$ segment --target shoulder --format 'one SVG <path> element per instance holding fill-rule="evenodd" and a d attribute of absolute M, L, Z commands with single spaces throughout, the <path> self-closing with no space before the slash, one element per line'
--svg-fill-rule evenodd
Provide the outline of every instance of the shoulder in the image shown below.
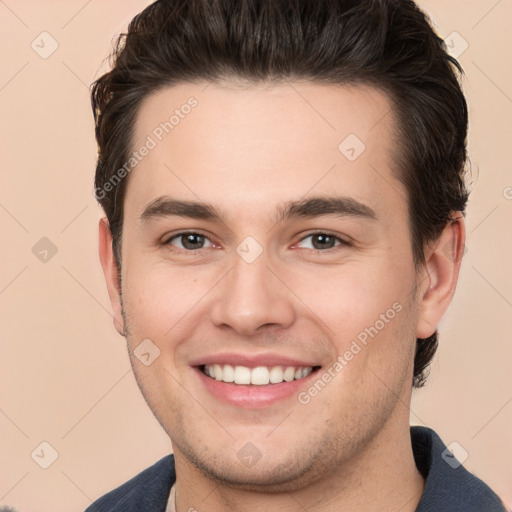
<path fill-rule="evenodd" d="M 425 479 L 425 489 L 416 512 L 437 512 L 441 509 L 445 512 L 506 512 L 505 507 L 497 495 L 484 482 L 464 468 L 453 453 L 447 447 L 438 435 L 432 429 L 424 427 L 411 427 L 411 438 L 416 465 Z"/>
<path fill-rule="evenodd" d="M 87 508 L 85 512 L 127 512 L 139 510 L 165 511 L 170 490 L 172 485 L 176 479 L 174 463 L 174 457 L 172 454 L 163 458 L 131 479 L 120 486 L 104 495 Z"/>

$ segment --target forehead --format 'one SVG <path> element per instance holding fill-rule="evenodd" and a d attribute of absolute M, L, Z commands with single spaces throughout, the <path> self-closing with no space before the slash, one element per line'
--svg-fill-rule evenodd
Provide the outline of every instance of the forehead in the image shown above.
<path fill-rule="evenodd" d="M 373 195 L 372 202 L 377 205 L 381 199 L 375 192 L 379 189 L 404 200 L 405 190 L 396 178 L 394 120 L 390 102 L 386 94 L 375 88 L 361 85 L 355 86 L 324 85 L 302 82 L 256 85 L 228 83 L 185 83 L 162 89 L 146 98 L 138 110 L 131 150 L 152 146 L 130 174 L 128 192 L 140 209 L 149 201 L 164 194 L 185 196 L 189 199 L 205 199 L 213 203 L 228 205 L 276 203 L 301 197 L 314 189 L 317 193 L 339 192 L 360 199 Z"/>
<path fill-rule="evenodd" d="M 308 137 L 317 148 L 320 135 L 324 140 L 324 147 L 332 148 L 332 142 L 345 135 L 354 134 L 361 140 L 376 143 L 384 133 L 390 135 L 395 123 L 388 95 L 381 90 L 365 85 L 324 85 L 307 82 L 291 82 L 279 84 L 246 85 L 228 82 L 202 83 L 184 83 L 161 89 L 145 98 L 138 110 L 135 126 L 134 146 L 143 143 L 146 135 L 151 135 L 160 143 L 178 142 L 181 134 L 185 139 L 191 132 L 206 145 L 209 141 L 234 143 L 237 147 L 254 148 L 260 143 L 265 143 L 267 150 L 273 135 L 279 134 L 281 138 L 275 145 L 293 138 L 305 141 Z"/>

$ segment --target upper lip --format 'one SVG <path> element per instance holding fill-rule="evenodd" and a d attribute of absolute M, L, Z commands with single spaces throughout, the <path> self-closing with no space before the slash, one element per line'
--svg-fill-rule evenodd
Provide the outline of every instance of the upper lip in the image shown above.
<path fill-rule="evenodd" d="M 253 368 L 261 366 L 273 367 L 274 366 L 297 367 L 313 367 L 321 365 L 310 360 L 301 360 L 282 355 L 269 353 L 254 354 L 230 353 L 216 353 L 210 355 L 201 357 L 191 362 L 191 366 L 197 366 L 217 364 L 228 364 L 234 366 L 244 366 L 249 368 Z"/>

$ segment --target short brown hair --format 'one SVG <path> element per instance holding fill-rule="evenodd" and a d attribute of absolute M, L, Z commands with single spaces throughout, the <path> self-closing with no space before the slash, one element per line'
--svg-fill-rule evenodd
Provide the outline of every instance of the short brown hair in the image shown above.
<path fill-rule="evenodd" d="M 368 84 L 384 90 L 391 100 L 398 123 L 400 156 L 400 179 L 408 191 L 409 221 L 414 258 L 417 268 L 424 264 L 425 243 L 436 240 L 456 210 L 464 213 L 469 194 L 464 183 L 468 115 L 466 102 L 459 83 L 462 68 L 447 52 L 443 40 L 436 35 L 425 15 L 412 0 L 159 0 L 147 7 L 130 22 L 127 33 L 118 36 L 113 55 L 113 69 L 94 82 L 91 96 L 99 151 L 96 170 L 95 193 L 107 216 L 112 234 L 114 255 L 120 269 L 124 197 L 127 179 L 122 179 L 106 193 L 104 187 L 129 158 L 136 115 L 143 99 L 160 88 L 184 82 L 242 79 L 250 82 L 304 80 L 326 84 Z M 417 340 L 413 386 L 420 387 L 424 384 L 429 364 L 437 349 L 438 335 L 437 330 L 431 337 Z"/>

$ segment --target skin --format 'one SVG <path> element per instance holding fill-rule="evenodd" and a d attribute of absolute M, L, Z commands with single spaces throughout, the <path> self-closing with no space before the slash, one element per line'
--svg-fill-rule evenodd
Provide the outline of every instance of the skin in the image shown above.
<path fill-rule="evenodd" d="M 397 177 L 393 115 L 387 95 L 373 88 L 302 83 L 242 86 L 231 81 L 220 84 L 188 83 L 166 88 L 146 98 L 138 113 L 133 148 L 140 147 L 155 127 L 192 95 L 199 103 L 144 159 L 129 176 L 124 206 L 122 250 L 122 291 L 118 281 L 107 220 L 100 220 L 100 254 L 118 331 L 127 335 L 128 348 L 136 379 L 147 403 L 171 439 L 177 470 L 177 510 L 240 511 L 331 511 L 343 503 L 343 511 L 415 511 L 425 484 L 414 463 L 408 429 L 415 340 L 433 334 L 454 294 L 465 236 L 462 214 L 425 251 L 427 265 L 415 272 L 410 234 L 406 190 Z M 191 368 L 191 361 L 223 350 L 250 353 L 274 352 L 316 362 L 325 369 L 346 352 L 357 335 L 371 326 L 397 302 L 403 307 L 324 389 L 303 406 L 295 397 L 256 411 L 225 404 L 210 395 Z M 277 209 L 287 201 L 330 195 L 347 196 L 372 208 L 377 219 L 329 215 L 278 222 Z M 222 222 L 166 215 L 140 220 L 149 203 L 166 194 L 174 199 L 211 203 L 225 215 Z M 337 148 L 351 132 L 364 142 L 366 150 L 352 163 Z M 160 356 L 149 366 L 142 365 L 133 352 L 143 339 L 149 339 L 160 349 Z M 249 265 L 235 250 L 248 235 L 261 245 L 262 254 Z M 249 441 L 262 456 L 251 468 L 241 463 L 236 454 Z M 202 233 L 196 253 L 187 252 L 186 239 L 170 237 L 184 229 Z M 311 232 L 324 233 L 340 238 L 323 249 Z"/>

